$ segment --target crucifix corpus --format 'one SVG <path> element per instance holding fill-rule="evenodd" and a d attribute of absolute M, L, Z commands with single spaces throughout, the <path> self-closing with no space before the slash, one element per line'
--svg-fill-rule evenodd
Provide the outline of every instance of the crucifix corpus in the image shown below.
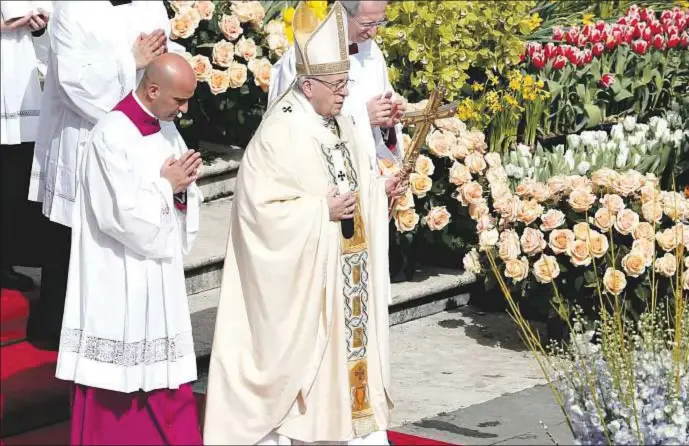
<path fill-rule="evenodd" d="M 455 101 L 449 104 L 441 105 L 446 90 L 444 86 L 440 85 L 431 92 L 426 107 L 422 110 L 406 112 L 402 118 L 403 125 L 414 125 L 415 128 L 409 148 L 405 152 L 400 169 L 403 175 L 407 177 L 414 171 L 416 162 L 419 156 L 427 135 L 430 130 L 432 125 L 436 120 L 450 117 L 455 115 L 460 101 Z M 397 197 L 391 201 L 389 209 L 389 218 L 392 218 L 393 212 L 397 204 Z"/>

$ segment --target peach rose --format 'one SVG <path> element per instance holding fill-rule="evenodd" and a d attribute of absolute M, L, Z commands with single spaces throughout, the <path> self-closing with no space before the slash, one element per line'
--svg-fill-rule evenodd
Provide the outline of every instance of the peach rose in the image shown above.
<path fill-rule="evenodd" d="M 255 28 L 260 27 L 265 17 L 265 10 L 260 1 L 251 1 L 252 9 L 251 13 L 252 17 L 250 21 L 251 25 Z"/>
<path fill-rule="evenodd" d="M 248 67 L 252 72 L 254 76 L 254 81 L 255 85 L 261 88 L 263 92 L 268 92 L 269 87 L 271 78 L 272 65 L 267 58 L 262 58 L 260 59 L 253 59 L 249 62 Z"/>
<path fill-rule="evenodd" d="M 243 29 L 239 20 L 237 16 L 233 14 L 229 15 L 223 14 L 223 15 L 218 24 L 220 30 L 223 34 L 229 41 L 236 41 L 243 32 Z"/>
<path fill-rule="evenodd" d="M 395 223 L 396 227 L 399 232 L 408 232 L 414 229 L 417 225 L 420 219 L 419 215 L 416 213 L 415 209 L 411 208 L 406 210 L 400 211 L 395 212 Z"/>
<path fill-rule="evenodd" d="M 617 193 L 623 196 L 627 196 L 631 195 L 637 191 L 641 186 L 641 176 L 638 172 L 630 171 L 618 176 L 613 182 L 612 189 Z"/>
<path fill-rule="evenodd" d="M 495 199 L 493 205 L 495 209 L 500 215 L 503 220 L 508 223 L 514 223 L 520 210 L 522 202 L 518 197 L 514 196 L 506 196 L 499 198 Z"/>
<path fill-rule="evenodd" d="M 614 225 L 615 229 L 622 235 L 628 235 L 634 232 L 639 223 L 639 215 L 631 209 L 622 209 L 617 215 Z"/>
<path fill-rule="evenodd" d="M 213 63 L 224 68 L 228 68 L 234 59 L 234 45 L 231 43 L 224 40 L 221 40 L 214 45 L 212 51 Z"/>
<path fill-rule="evenodd" d="M 623 257 L 621 263 L 623 269 L 626 274 L 631 277 L 638 277 L 642 275 L 645 271 L 646 267 L 646 257 L 644 253 L 639 250 L 631 250 L 628 254 Z"/>
<path fill-rule="evenodd" d="M 281 20 L 273 19 L 264 26 L 263 31 L 269 35 L 278 34 L 284 34 L 285 31 L 284 24 Z"/>
<path fill-rule="evenodd" d="M 459 118 L 455 117 L 450 117 L 448 118 L 439 119 L 434 122 L 435 127 L 445 131 L 448 131 L 452 133 L 457 136 L 461 133 L 466 131 L 466 126 Z"/>
<path fill-rule="evenodd" d="M 480 174 L 486 169 L 487 165 L 483 155 L 477 152 L 468 154 L 464 161 L 466 165 L 469 169 L 472 174 Z"/>
<path fill-rule="evenodd" d="M 187 8 L 180 11 L 180 14 L 185 14 L 189 15 L 193 24 L 195 29 L 199 26 L 200 22 L 202 19 L 201 15 L 197 8 Z"/>
<path fill-rule="evenodd" d="M 489 214 L 478 217 L 476 228 L 478 233 L 485 231 L 495 228 L 496 223 L 496 219 Z"/>
<path fill-rule="evenodd" d="M 608 232 L 612 228 L 615 223 L 615 215 L 607 208 L 604 207 L 597 210 L 593 218 L 589 219 L 599 229 L 604 232 Z"/>
<path fill-rule="evenodd" d="M 485 141 L 485 136 L 483 132 L 475 130 L 473 130 L 467 134 L 466 138 L 468 147 L 470 152 L 475 151 L 485 155 L 488 146 Z"/>
<path fill-rule="evenodd" d="M 229 74 L 230 78 L 230 87 L 234 88 L 238 88 L 242 86 L 246 81 L 248 73 L 246 65 L 235 61 L 230 64 L 230 68 L 227 69 L 227 73 Z"/>
<path fill-rule="evenodd" d="M 465 206 L 472 204 L 478 203 L 478 201 L 483 199 L 483 189 L 480 184 L 474 181 L 470 181 L 459 187 L 458 190 L 459 193 L 457 197 L 458 201 Z"/>
<path fill-rule="evenodd" d="M 493 229 L 485 231 L 479 233 L 479 250 L 484 251 L 496 245 L 499 239 L 499 235 L 497 229 Z"/>
<path fill-rule="evenodd" d="M 539 203 L 543 203 L 547 201 L 550 197 L 550 192 L 546 184 L 540 182 L 536 182 L 531 189 L 531 194 L 534 199 Z"/>
<path fill-rule="evenodd" d="M 390 177 L 399 172 L 399 167 L 394 159 L 390 159 L 377 157 L 377 163 L 381 173 L 384 176 Z"/>
<path fill-rule="evenodd" d="M 625 208 L 625 204 L 623 200 L 619 195 L 615 194 L 607 194 L 600 200 L 602 206 L 606 208 L 614 215 L 615 215 L 623 209 Z"/>
<path fill-rule="evenodd" d="M 170 21 L 171 30 L 170 33 L 172 39 L 186 39 L 192 36 L 196 30 L 195 22 L 193 17 L 186 9 L 182 12 L 175 15 Z"/>
<path fill-rule="evenodd" d="M 520 197 L 523 198 L 530 196 L 532 194 L 532 190 L 535 184 L 535 181 L 527 178 L 518 184 L 515 190 L 515 194 Z"/>
<path fill-rule="evenodd" d="M 665 253 L 663 257 L 655 259 L 654 267 L 656 272 L 666 277 L 671 277 L 675 275 L 677 270 L 677 260 L 674 254 L 669 253 Z"/>
<path fill-rule="evenodd" d="M 495 152 L 490 152 L 485 155 L 485 160 L 489 167 L 494 168 L 502 166 L 502 160 L 499 154 Z"/>
<path fill-rule="evenodd" d="M 450 218 L 450 214 L 447 210 L 445 206 L 435 206 L 430 209 L 426 218 L 426 224 L 431 231 L 437 231 L 442 229 L 449 224 Z"/>
<path fill-rule="evenodd" d="M 661 249 L 667 252 L 675 250 L 679 246 L 678 232 L 673 228 L 668 228 L 663 231 L 656 234 L 656 240 Z"/>
<path fill-rule="evenodd" d="M 563 176 L 560 175 L 549 178 L 547 182 L 547 186 L 549 191 L 549 195 L 557 195 L 563 193 L 567 189 L 566 178 Z"/>
<path fill-rule="evenodd" d="M 398 211 L 402 211 L 414 208 L 414 200 L 413 195 L 410 189 L 407 189 L 404 195 L 398 197 L 396 207 L 395 209 Z"/>
<path fill-rule="evenodd" d="M 526 257 L 522 257 L 519 259 L 510 259 L 505 262 L 505 276 L 513 280 L 513 282 L 517 283 L 523 280 L 528 276 L 529 268 L 529 263 Z"/>
<path fill-rule="evenodd" d="M 534 264 L 533 269 L 533 274 L 537 282 L 543 284 L 550 283 L 560 275 L 560 267 L 555 257 L 543 254 Z"/>
<path fill-rule="evenodd" d="M 477 201 L 477 203 L 473 204 L 469 204 L 468 209 L 469 215 L 473 220 L 477 221 L 481 219 L 481 217 L 489 215 L 490 211 L 484 199 Z"/>
<path fill-rule="evenodd" d="M 619 173 L 611 169 L 607 168 L 603 168 L 594 172 L 591 176 L 591 180 L 594 185 L 599 189 L 603 190 L 607 190 L 611 189 L 615 180 L 619 177 Z"/>
<path fill-rule="evenodd" d="M 645 239 L 638 239 L 633 242 L 632 246 L 632 250 L 640 253 L 644 256 L 645 260 L 645 264 L 648 268 L 653 263 L 653 259 L 655 255 L 655 242 Z"/>
<path fill-rule="evenodd" d="M 440 158 L 445 157 L 449 157 L 451 154 L 451 147 L 456 144 L 456 138 L 452 133 L 439 130 L 435 130 L 426 137 L 426 142 L 429 152 L 435 156 Z"/>
<path fill-rule="evenodd" d="M 490 184 L 491 197 L 495 200 L 501 197 L 507 197 L 512 195 L 511 189 L 507 183 L 498 182 Z"/>
<path fill-rule="evenodd" d="M 276 56 L 281 57 L 290 46 L 289 40 L 287 38 L 284 34 L 269 34 L 266 39 L 269 48 Z"/>
<path fill-rule="evenodd" d="M 543 207 L 537 201 L 533 199 L 528 199 L 530 200 L 523 201 L 521 205 L 517 214 L 517 220 L 527 225 L 529 225 L 538 219 L 542 215 L 543 211 Z"/>
<path fill-rule="evenodd" d="M 531 256 L 542 252 L 545 248 L 547 244 L 544 238 L 544 234 L 540 230 L 528 227 L 524 229 L 524 231 L 520 239 L 522 250 L 526 255 Z"/>
<path fill-rule="evenodd" d="M 230 79 L 229 74 L 226 70 L 221 70 L 213 69 L 208 80 L 209 87 L 212 94 L 216 95 L 221 94 L 226 92 L 229 87 L 230 83 Z"/>
<path fill-rule="evenodd" d="M 556 254 L 562 254 L 566 252 L 569 245 L 575 240 L 575 236 L 573 232 L 569 229 L 555 229 L 550 233 L 549 238 L 549 245 L 551 250 Z"/>
<path fill-rule="evenodd" d="M 660 199 L 660 191 L 656 185 L 652 184 L 644 184 L 640 190 L 641 197 L 640 198 L 642 203 L 647 203 L 651 201 L 656 201 Z"/>
<path fill-rule="evenodd" d="M 582 213 L 588 211 L 596 201 L 596 196 L 591 193 L 591 192 L 584 188 L 575 188 L 569 195 L 568 202 L 574 211 Z"/>
<path fill-rule="evenodd" d="M 254 18 L 254 6 L 252 5 L 253 1 L 232 1 L 231 8 L 232 13 L 237 16 L 238 20 L 242 23 L 246 23 L 252 21 Z"/>
<path fill-rule="evenodd" d="M 455 144 L 451 146 L 450 150 L 450 154 L 454 159 L 459 160 L 464 160 L 469 154 L 469 149 L 465 141 L 459 139 Z"/>
<path fill-rule="evenodd" d="M 689 249 L 689 225 L 681 223 L 677 223 L 674 227 L 677 236 L 678 244 L 683 244 L 685 248 Z"/>
<path fill-rule="evenodd" d="M 570 192 L 574 190 L 579 189 L 584 190 L 591 193 L 593 189 L 591 181 L 586 177 L 578 175 L 571 175 L 566 177 L 567 185 L 567 191 Z"/>
<path fill-rule="evenodd" d="M 662 205 L 664 214 L 673 221 L 677 221 L 681 219 L 684 215 L 685 211 L 686 201 L 684 197 L 680 194 L 676 192 L 662 192 L 661 195 Z"/>
<path fill-rule="evenodd" d="M 206 20 L 211 20 L 213 16 L 215 9 L 215 5 L 213 1 L 207 0 L 202 0 L 197 2 L 196 7 L 200 15 L 201 19 Z"/>
<path fill-rule="evenodd" d="M 604 287 L 607 292 L 616 296 L 622 293 L 627 284 L 626 278 L 623 272 L 620 271 L 613 268 L 607 268 L 603 278 Z"/>
<path fill-rule="evenodd" d="M 570 258 L 571 263 L 575 266 L 587 266 L 591 264 L 591 255 L 589 249 L 589 244 L 587 241 L 579 240 L 575 240 L 568 245 L 567 249 L 567 253 Z"/>
<path fill-rule="evenodd" d="M 589 233 L 594 231 L 590 227 L 588 223 L 584 222 L 580 222 L 576 224 L 572 227 L 576 239 L 583 240 L 587 240 L 589 237 Z"/>
<path fill-rule="evenodd" d="M 212 65 L 208 57 L 201 55 L 194 55 L 191 60 L 191 65 L 194 72 L 198 81 L 207 81 L 210 77 L 212 69 Z"/>
<path fill-rule="evenodd" d="M 257 51 L 257 47 L 254 40 L 251 38 L 248 39 L 244 37 L 241 37 L 235 46 L 235 54 L 238 56 L 243 58 L 248 61 L 256 57 Z"/>
<path fill-rule="evenodd" d="M 500 234 L 498 248 L 499 257 L 505 262 L 516 259 L 521 253 L 521 247 L 518 234 L 512 228 L 504 231 Z"/>
<path fill-rule="evenodd" d="M 651 241 L 655 240 L 655 231 L 654 226 L 647 222 L 640 222 L 637 226 L 633 233 L 633 237 L 635 240 L 642 239 L 646 239 Z"/>
<path fill-rule="evenodd" d="M 432 181 L 430 177 L 414 172 L 410 174 L 409 180 L 409 184 L 413 194 L 420 198 L 426 197 L 427 192 L 432 188 Z"/>
<path fill-rule="evenodd" d="M 663 208 L 660 202 L 656 201 L 649 201 L 642 204 L 641 212 L 644 219 L 645 220 L 652 223 L 658 223 L 662 220 L 663 214 Z"/>
<path fill-rule="evenodd" d="M 593 257 L 598 259 L 602 257 L 607 253 L 609 246 L 608 238 L 604 235 L 596 231 L 592 231 L 590 237 L 588 241 L 589 247 L 590 252 Z"/>
<path fill-rule="evenodd" d="M 474 274 L 480 274 L 482 270 L 479 254 L 473 247 L 469 253 L 467 253 L 463 259 L 463 264 L 465 271 Z"/>
<path fill-rule="evenodd" d="M 541 223 L 540 229 L 545 232 L 553 230 L 562 226 L 565 222 L 565 217 L 564 213 L 559 210 L 555 209 L 551 209 L 541 216 L 542 225 Z"/>
<path fill-rule="evenodd" d="M 472 180 L 471 174 L 468 168 L 463 164 L 455 161 L 452 166 L 449 170 L 449 182 L 455 185 L 460 186 Z"/>
<path fill-rule="evenodd" d="M 169 3 L 174 12 L 178 12 L 191 8 L 195 6 L 196 2 L 195 0 L 171 0 Z"/>
<path fill-rule="evenodd" d="M 416 161 L 415 166 L 415 171 L 421 175 L 432 176 L 434 172 L 434 165 L 432 160 L 428 157 L 424 155 L 419 155 Z"/>

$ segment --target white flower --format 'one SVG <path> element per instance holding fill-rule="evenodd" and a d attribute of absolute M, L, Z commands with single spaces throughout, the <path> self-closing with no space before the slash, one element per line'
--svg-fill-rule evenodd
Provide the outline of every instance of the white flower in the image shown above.
<path fill-rule="evenodd" d="M 577 165 L 577 170 L 580 175 L 585 175 L 589 170 L 591 166 L 587 161 L 582 161 Z"/>
<path fill-rule="evenodd" d="M 479 254 L 474 247 L 470 252 L 466 254 L 463 260 L 463 264 L 465 271 L 475 274 L 480 274 L 482 270 L 480 262 Z"/>
<path fill-rule="evenodd" d="M 636 117 L 634 116 L 627 116 L 623 121 L 623 125 L 625 130 L 629 132 L 631 132 L 634 128 L 636 124 Z"/>

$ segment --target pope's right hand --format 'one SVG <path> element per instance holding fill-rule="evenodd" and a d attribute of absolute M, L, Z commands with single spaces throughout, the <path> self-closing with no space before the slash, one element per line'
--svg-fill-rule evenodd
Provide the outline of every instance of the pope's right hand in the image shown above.
<path fill-rule="evenodd" d="M 384 94 L 380 94 L 368 101 L 367 106 L 371 127 L 389 127 L 391 122 L 393 103 L 391 99 L 392 92 Z"/>
<path fill-rule="evenodd" d="M 336 188 L 332 188 L 327 197 L 327 201 L 329 209 L 330 219 L 331 221 L 336 222 L 342 220 L 350 219 L 354 217 L 355 206 L 356 202 L 355 196 L 350 192 L 338 196 Z"/>

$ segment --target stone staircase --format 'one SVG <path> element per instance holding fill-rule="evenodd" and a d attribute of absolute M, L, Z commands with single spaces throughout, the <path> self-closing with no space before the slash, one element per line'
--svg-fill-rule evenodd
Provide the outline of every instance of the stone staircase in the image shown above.
<path fill-rule="evenodd" d="M 192 320 L 197 356 L 203 358 L 209 355 L 211 347 L 221 283 L 235 180 L 243 151 L 235 147 L 226 147 L 202 143 L 201 147 L 207 159 L 209 153 L 214 158 L 210 165 L 204 165 L 198 184 L 206 198 L 201 211 L 201 227 L 195 246 L 185 260 L 186 283 Z M 390 307 L 390 324 L 394 325 L 449 309 L 465 305 L 469 299 L 468 286 L 474 283 L 475 278 L 472 274 L 451 270 L 428 268 L 417 271 L 413 281 L 392 284 L 393 301 Z"/>

